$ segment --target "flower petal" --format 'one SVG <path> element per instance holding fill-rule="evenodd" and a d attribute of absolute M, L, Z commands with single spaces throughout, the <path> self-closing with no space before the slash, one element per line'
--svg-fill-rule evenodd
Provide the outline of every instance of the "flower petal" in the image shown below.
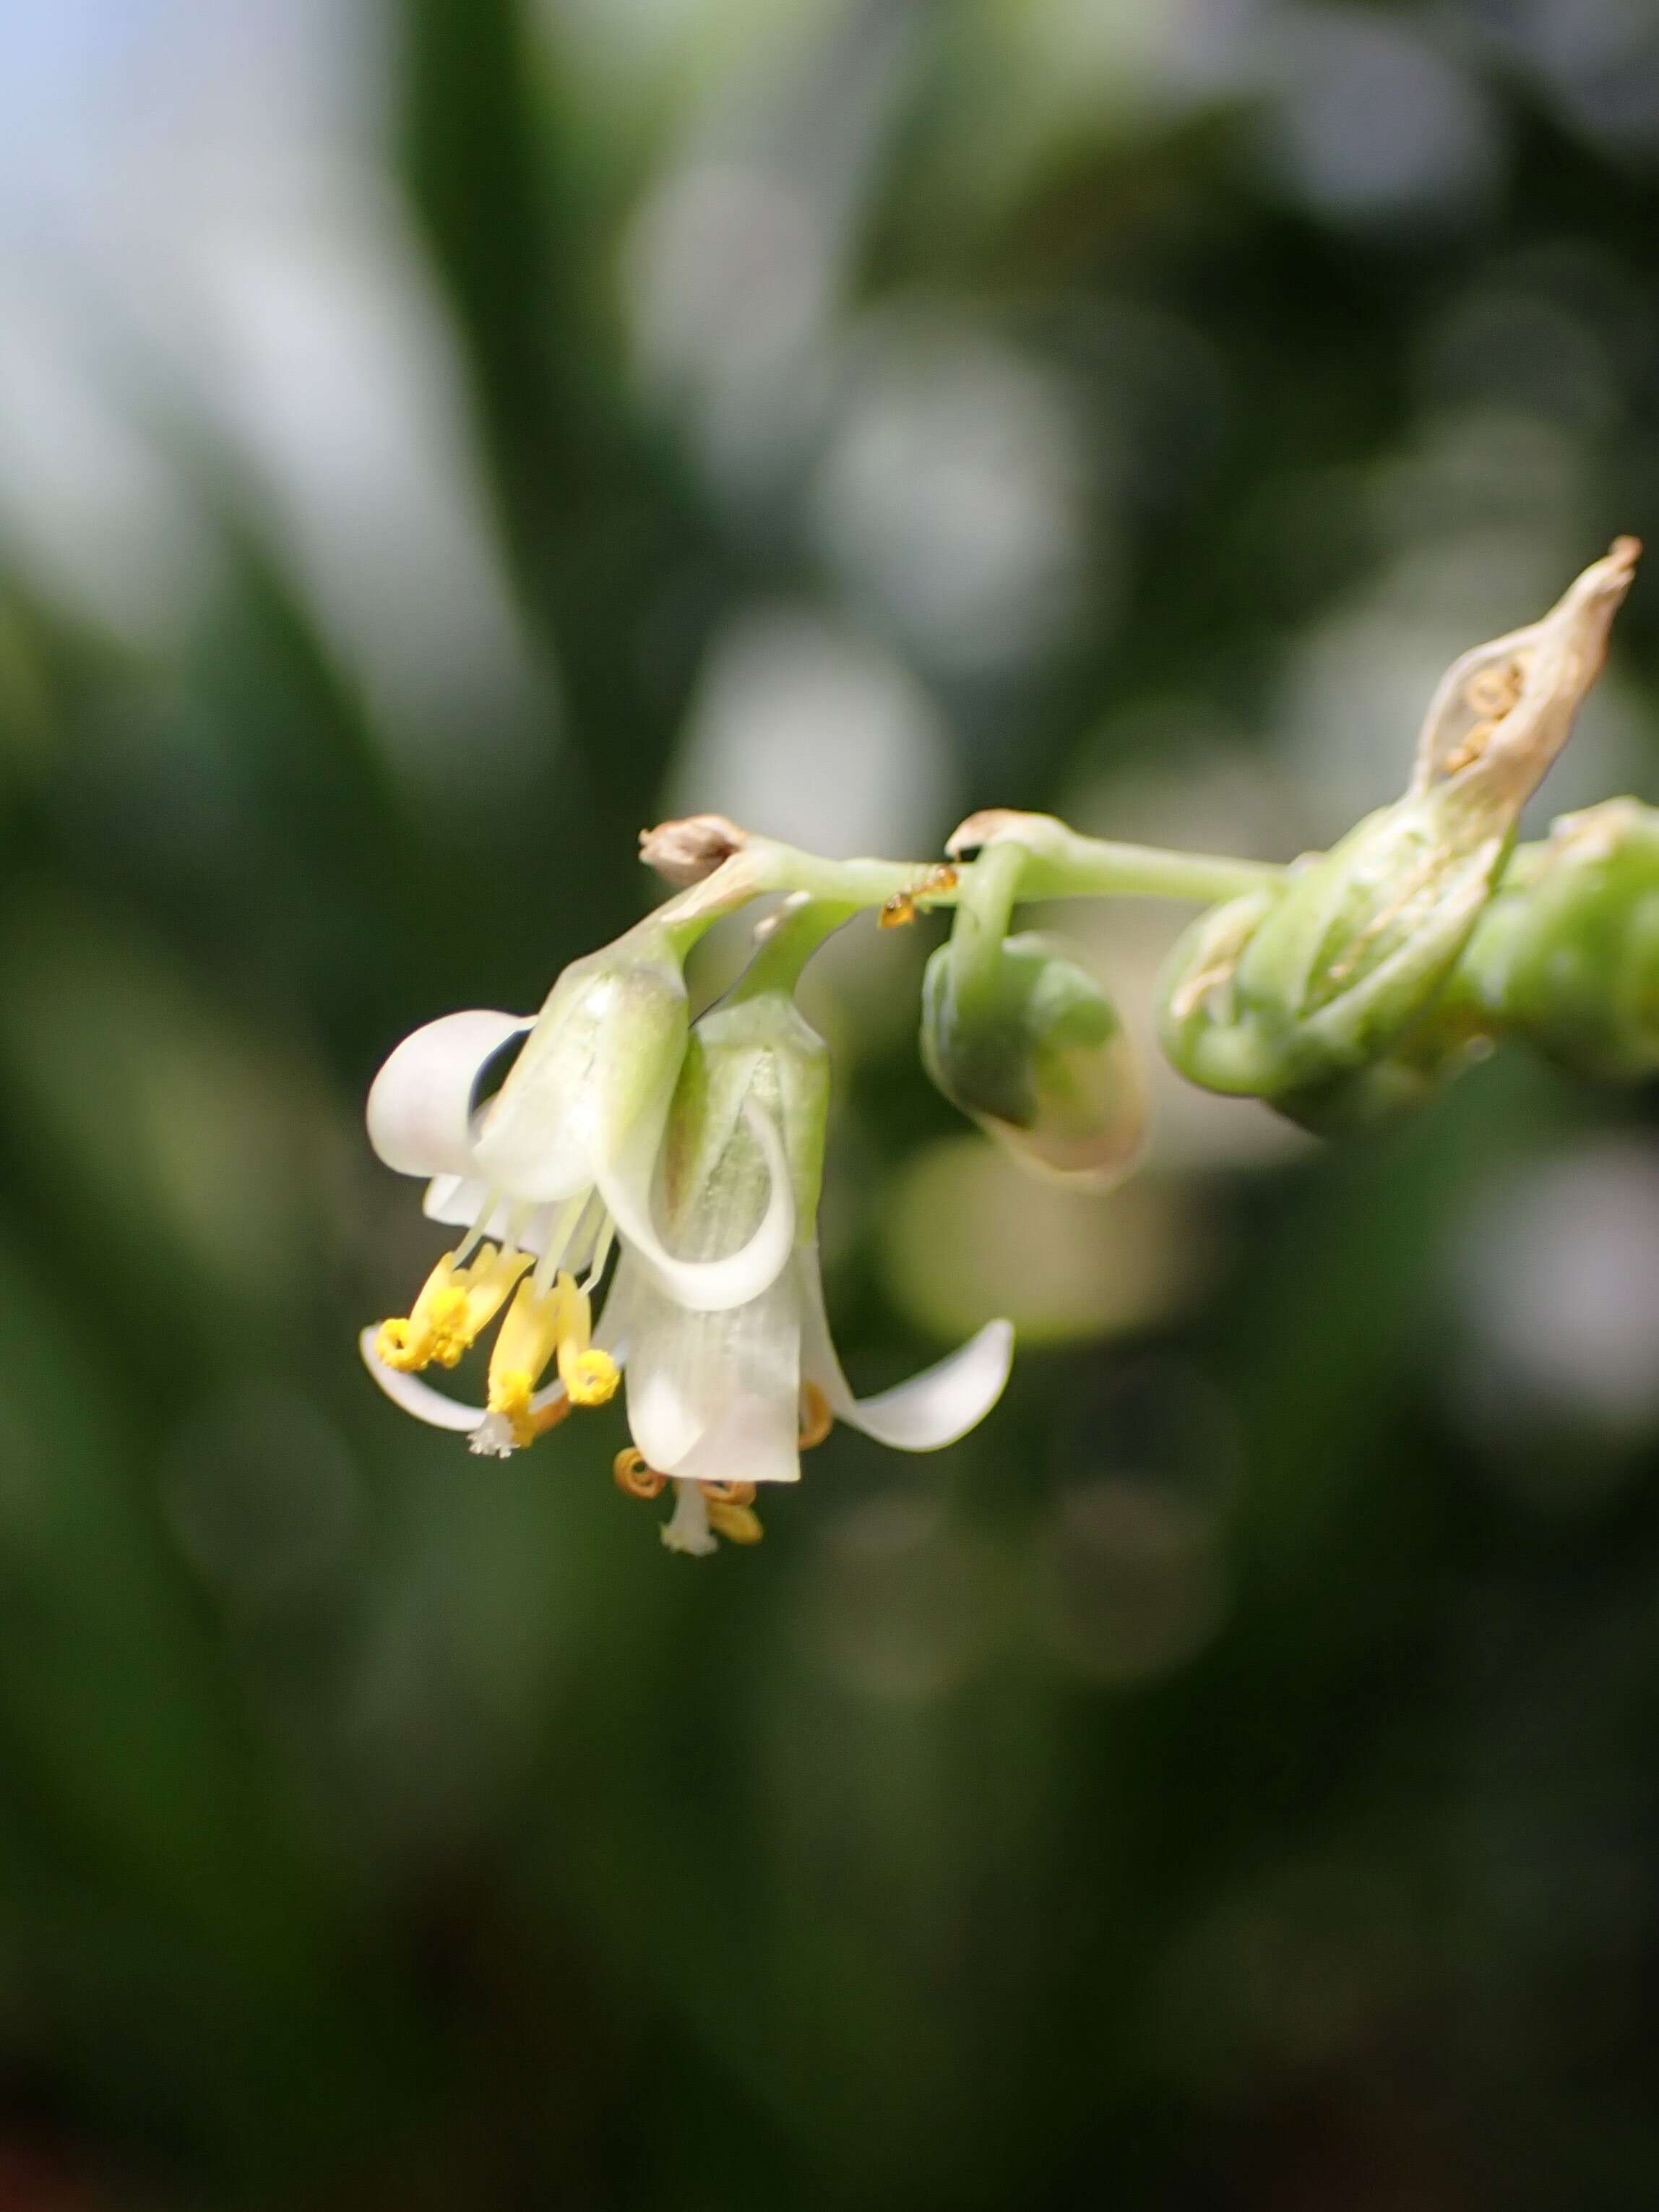
<path fill-rule="evenodd" d="M 447 1015 L 413 1032 L 395 1048 L 376 1076 L 367 1102 L 367 1122 L 371 1144 L 381 1160 L 398 1172 L 428 1176 L 467 1176 L 471 1165 L 473 1091 L 488 1060 L 508 1039 L 530 1029 L 529 1019 L 492 1010 L 470 1010 Z"/>
<path fill-rule="evenodd" d="M 1011 1370 L 1014 1336 L 1011 1322 L 993 1320 L 951 1355 L 901 1384 L 864 1401 L 854 1400 L 834 1349 L 824 1308 L 816 1246 L 796 1255 L 795 1267 L 801 1284 L 803 1328 L 801 1362 L 804 1376 L 823 1390 L 836 1416 L 890 1448 L 915 1452 L 936 1449 L 954 1443 L 981 1420 L 1000 1396 Z"/>
<path fill-rule="evenodd" d="M 608 1166 L 599 1170 L 599 1186 L 623 1241 L 639 1255 L 662 1290 L 679 1305 L 694 1312 L 719 1313 L 744 1306 L 763 1293 L 779 1277 L 790 1260 L 795 1230 L 795 1211 L 791 1179 L 781 1141 L 772 1118 L 750 1100 L 743 1105 L 744 1120 L 763 1155 L 769 1183 L 766 1208 L 756 1231 L 738 1250 L 716 1260 L 689 1261 L 676 1257 L 661 1243 L 650 1217 L 648 1174 L 639 1152 L 632 1173 Z"/>
<path fill-rule="evenodd" d="M 636 1256 L 628 1254 L 618 1273 L 631 1353 L 627 1370 L 629 1422 L 635 1443 L 648 1463 L 666 1474 L 708 1481 L 781 1482 L 799 1480 L 799 1307 L 796 1280 L 787 1270 L 757 1298 L 738 1308 L 711 1312 L 687 1310 L 659 1289 Z M 614 1292 L 606 1322 L 617 1302 Z"/>
<path fill-rule="evenodd" d="M 415 1374 L 395 1370 L 380 1359 L 374 1347 L 379 1328 L 372 1325 L 360 1332 L 359 1348 L 366 1367 L 385 1394 L 403 1410 L 427 1425 L 463 1434 L 472 1431 L 485 1419 L 487 1409 L 452 1399 Z M 566 1394 L 563 1382 L 555 1382 L 535 1394 L 531 1400 L 531 1411 L 538 1412 Z"/>

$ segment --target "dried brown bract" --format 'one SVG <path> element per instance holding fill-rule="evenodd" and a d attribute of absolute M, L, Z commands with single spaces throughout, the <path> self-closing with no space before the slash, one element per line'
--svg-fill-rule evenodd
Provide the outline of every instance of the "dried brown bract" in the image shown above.
<path fill-rule="evenodd" d="M 746 845 L 748 834 L 726 817 L 711 813 L 665 822 L 640 833 L 640 856 L 642 862 L 677 887 L 687 887 L 703 880 Z"/>

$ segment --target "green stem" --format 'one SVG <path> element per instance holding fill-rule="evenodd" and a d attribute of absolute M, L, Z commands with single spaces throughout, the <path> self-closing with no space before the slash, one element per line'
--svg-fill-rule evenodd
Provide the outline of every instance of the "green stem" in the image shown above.
<path fill-rule="evenodd" d="M 754 839 L 703 881 L 669 901 L 655 916 L 684 951 L 717 919 L 769 892 L 805 892 L 815 903 L 846 908 L 847 914 L 902 902 L 919 908 L 948 908 L 972 901 L 972 884 L 995 854 L 998 884 L 1011 872 L 1015 882 L 1007 902 L 1080 896 L 1146 896 L 1215 904 L 1279 880 L 1285 872 L 1275 865 L 1218 856 L 1183 854 L 1080 836 L 1052 817 L 1018 816 L 986 846 L 979 858 L 954 866 L 863 859 L 837 862 L 768 840 Z M 1003 856 L 1012 851 L 1021 854 L 1016 869 Z"/>
<path fill-rule="evenodd" d="M 962 873 L 949 951 L 950 988 L 954 1005 L 964 1015 L 996 987 L 1000 953 L 1030 856 L 1023 847 L 1011 842 L 999 842 L 988 847 L 979 859 Z"/>
<path fill-rule="evenodd" d="M 1286 871 L 1279 865 L 1208 854 L 1182 853 L 1084 836 L 1050 817 L 1024 817 L 983 848 L 979 866 L 1006 842 L 1017 844 L 1027 853 L 1017 896 L 1023 901 L 1085 896 L 1149 896 L 1216 904 L 1281 879 Z"/>
<path fill-rule="evenodd" d="M 854 903 L 808 899 L 782 908 L 757 946 L 745 969 L 722 1003 L 729 1006 L 776 991 L 792 994 L 804 969 L 825 939 L 860 910 Z"/>

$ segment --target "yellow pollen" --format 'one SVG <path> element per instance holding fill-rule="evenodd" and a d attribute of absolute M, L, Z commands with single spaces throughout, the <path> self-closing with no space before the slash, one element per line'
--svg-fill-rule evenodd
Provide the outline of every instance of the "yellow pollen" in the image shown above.
<path fill-rule="evenodd" d="M 809 1382 L 802 1385 L 798 1449 L 813 1449 L 827 1438 L 834 1427 L 834 1417 L 825 1395 L 817 1386 Z"/>
<path fill-rule="evenodd" d="M 524 1368 L 499 1368 L 492 1359 L 487 1401 L 488 1412 L 504 1417 L 510 1423 L 514 1443 L 521 1448 L 534 1439 L 531 1402 L 536 1379 Z"/>
<path fill-rule="evenodd" d="M 589 1407 L 605 1404 L 615 1393 L 621 1377 L 615 1362 L 608 1353 L 591 1347 L 582 1351 L 569 1350 L 569 1339 L 560 1344 L 558 1358 L 559 1371 L 572 1404 Z"/>
<path fill-rule="evenodd" d="M 457 1268 L 453 1252 L 444 1255 L 432 1269 L 407 1318 L 395 1317 L 382 1323 L 376 1338 L 376 1353 L 387 1364 L 403 1372 L 416 1372 L 433 1362 L 453 1369 L 499 1309 L 530 1261 L 530 1255 L 485 1243 L 471 1265 Z"/>

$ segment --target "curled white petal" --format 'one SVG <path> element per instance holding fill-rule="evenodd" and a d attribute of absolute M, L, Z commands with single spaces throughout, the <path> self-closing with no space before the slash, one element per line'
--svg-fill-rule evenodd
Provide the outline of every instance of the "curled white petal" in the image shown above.
<path fill-rule="evenodd" d="M 940 1449 L 958 1440 L 981 1420 L 1000 1398 L 1011 1370 L 1014 1338 L 1012 1324 L 1006 1320 L 991 1321 L 951 1355 L 902 1383 L 862 1401 L 854 1397 L 835 1352 L 825 1313 L 816 1249 L 797 1255 L 803 1315 L 802 1372 L 823 1392 L 835 1416 L 892 1449 L 916 1452 Z"/>
<path fill-rule="evenodd" d="M 367 1107 L 368 1130 L 374 1150 L 386 1164 L 399 1172 L 429 1176 L 467 1176 L 471 1167 L 473 1088 L 486 1062 L 508 1039 L 529 1030 L 528 1019 L 493 1010 L 469 1010 L 447 1015 L 419 1029 L 403 1040 L 382 1066 L 370 1090 Z"/>
<path fill-rule="evenodd" d="M 651 1219 L 647 1178 L 608 1166 L 599 1172 L 599 1186 L 623 1241 L 637 1253 L 663 1291 L 678 1304 L 695 1312 L 729 1311 L 757 1297 L 775 1282 L 788 1262 L 794 1242 L 795 1212 L 791 1178 L 781 1140 L 772 1118 L 749 1099 L 743 1106 L 744 1120 L 763 1155 L 769 1176 L 769 1193 L 764 1213 L 752 1237 L 738 1250 L 718 1260 L 690 1261 L 677 1258 L 661 1243 Z"/>
<path fill-rule="evenodd" d="M 394 1369 L 380 1358 L 375 1348 L 378 1328 L 372 1326 L 360 1332 L 359 1348 L 366 1367 L 384 1393 L 403 1410 L 424 1424 L 458 1433 L 471 1433 L 487 1419 L 486 1409 L 451 1398 L 426 1382 L 421 1376 Z M 531 1401 L 532 1412 L 539 1412 L 566 1395 L 563 1382 L 554 1382 L 535 1394 Z"/>

